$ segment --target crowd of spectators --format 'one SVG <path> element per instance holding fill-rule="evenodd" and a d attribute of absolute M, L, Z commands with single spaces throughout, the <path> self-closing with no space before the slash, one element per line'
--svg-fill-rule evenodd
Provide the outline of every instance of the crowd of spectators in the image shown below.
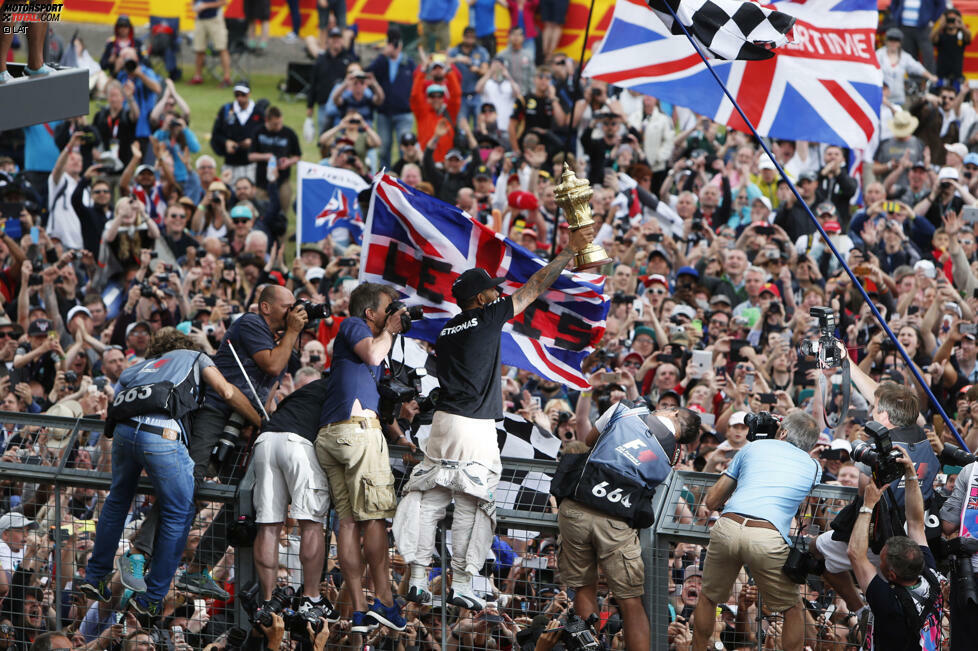
<path fill-rule="evenodd" d="M 575 82 L 576 61 L 555 49 L 567 3 L 509 0 L 513 24 L 505 44 L 495 42 L 492 1 L 474 0 L 474 23 L 456 44 L 447 42 L 452 3 L 421 2 L 423 47 L 409 54 L 400 31 L 392 27 L 380 53 L 370 62 L 334 3 L 320 2 L 322 39 L 311 47 L 316 58 L 307 107 L 318 161 L 365 177 L 385 167 L 405 184 L 437 196 L 545 258 L 567 243 L 567 230 L 553 195 L 565 163 L 592 183 L 597 237 L 614 262 L 603 269 L 611 302 L 603 341 L 583 366 L 594 388 L 584 393 L 513 368 L 503 378 L 506 407 L 578 452 L 598 415 L 619 399 L 646 400 L 652 407 L 684 406 L 701 413 L 700 440 L 684 448 L 678 469 L 722 473 L 746 442 L 746 414 L 804 409 L 819 419 L 839 409 L 841 385 L 831 381 L 824 402 L 816 389 L 821 371 L 798 348 L 815 334 L 809 308 L 830 306 L 852 361 L 872 380 L 915 386 L 928 422 L 934 409 L 772 162 L 749 137 L 681 107 L 597 81 Z M 276 392 L 279 398 L 328 371 L 333 339 L 358 278 L 361 248 L 343 234 L 291 250 L 295 163 L 311 151 L 277 108 L 239 80 L 216 116 L 202 115 L 181 97 L 177 84 L 154 73 L 125 19 L 101 58 L 108 77 L 93 115 L 0 134 L 0 305 L 0 404 L 5 412 L 104 418 L 122 370 L 142 359 L 154 331 L 175 325 L 213 354 L 230 322 L 255 307 L 256 290 L 272 282 L 316 303 L 330 302 L 334 317 L 310 324 L 300 337 L 293 365 Z M 978 91 L 962 78 L 962 60 L 971 36 L 958 10 L 925 0 L 912 11 L 895 2 L 884 18 L 878 54 L 885 81 L 879 136 L 858 174 L 851 151 L 834 145 L 771 139 L 770 147 L 972 449 L 978 448 L 978 245 Z M 0 648 L 25 650 L 45 631 L 67 630 L 72 649 L 226 646 L 231 614 L 225 602 L 172 590 L 161 629 L 152 631 L 119 612 L 124 589 L 116 582 L 110 604 L 87 602 L 71 585 L 85 568 L 104 491 L 86 487 L 62 488 L 5 480 L 0 489 Z M 482 589 L 493 600 L 482 613 L 451 610 L 444 630 L 441 605 L 404 607 L 409 628 L 399 634 L 382 629 L 356 640 L 341 621 L 316 643 L 414 650 L 448 644 L 474 648 L 548 648 L 557 638 L 542 634 L 573 598 L 561 583 L 554 534 L 499 530 Z M 109 442 L 95 432 L 5 424 L 0 427 L 2 462 L 110 472 Z M 815 649 L 856 648 L 866 623 L 822 581 L 806 586 L 808 644 Z M 670 548 L 670 645 L 687 650 L 706 548 L 681 542 Z M 827 483 L 855 488 L 860 473 L 845 453 L 862 434 L 873 397 L 854 392 L 848 418 L 833 431 L 826 428 L 812 452 Z M 744 580 L 720 609 L 715 636 L 726 649 L 753 648 L 757 590 Z M 295 529 L 282 534 L 280 584 L 301 586 Z M 612 648 L 624 647 L 613 594 L 601 593 L 601 638 Z M 717 518 L 690 493 L 676 515 L 687 523 L 712 524 Z M 321 589 L 343 607 L 335 552 L 329 558 Z M 229 547 L 213 577 L 234 594 L 234 550 Z M 139 497 L 126 533 L 134 537 L 153 496 Z M 933 488 L 949 494 L 961 468 L 945 465 Z M 416 435 L 418 405 L 405 405 L 397 426 Z M 203 508 L 187 546 L 192 549 L 218 507 Z M 779 648 L 780 622 L 764 623 L 764 648 Z M 390 580 L 403 595 L 406 567 L 394 554 Z M 842 505 L 824 504 L 823 531 Z M 65 538 L 58 549 L 47 532 L 58 522 Z M 221 11 L 219 3 L 202 3 L 199 11 Z M 954 442 L 940 427 L 931 437 Z M 224 481 L 240 476 L 243 460 Z M 818 613 L 837 605 L 828 621 Z"/>

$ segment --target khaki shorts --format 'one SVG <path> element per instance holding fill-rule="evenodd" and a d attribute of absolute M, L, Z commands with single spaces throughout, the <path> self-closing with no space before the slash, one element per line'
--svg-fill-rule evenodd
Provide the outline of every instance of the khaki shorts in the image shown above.
<path fill-rule="evenodd" d="M 720 517 L 712 527 L 702 578 L 702 593 L 717 605 L 726 602 L 743 565 L 747 565 L 760 593 L 764 610 L 774 613 L 782 612 L 798 605 L 800 599 L 799 586 L 783 575 L 782 568 L 789 554 L 789 547 L 778 530 L 756 527 L 748 527 L 726 517 Z"/>
<path fill-rule="evenodd" d="M 608 585 L 616 597 L 627 598 L 641 597 L 644 593 L 644 565 L 637 531 L 620 519 L 607 516 L 569 499 L 564 499 L 561 503 L 558 514 L 559 537 L 558 542 L 558 567 L 561 578 L 569 587 L 576 588 L 597 584 L 598 566 L 605 573 Z"/>
<path fill-rule="evenodd" d="M 216 17 L 205 19 L 197 19 L 195 23 L 193 39 L 193 46 L 194 52 L 206 52 L 208 43 L 210 43 L 214 52 L 219 52 L 227 50 L 228 46 L 228 34 L 222 11 Z"/>
<path fill-rule="evenodd" d="M 362 521 L 392 518 L 396 510 L 395 481 L 390 465 L 387 443 L 376 419 L 350 419 L 358 422 L 328 425 L 319 430 L 315 446 L 317 457 L 327 476 L 334 507 L 341 519 L 352 517 L 354 521 Z"/>
<path fill-rule="evenodd" d="M 330 502 L 327 478 L 318 461 L 312 443 L 298 434 L 285 432 L 264 432 L 258 438 L 254 446 L 253 459 L 255 471 L 255 482 L 253 499 L 256 511 L 256 524 L 267 524 L 284 522 L 287 507 L 291 517 L 297 520 L 309 520 L 326 524 Z"/>

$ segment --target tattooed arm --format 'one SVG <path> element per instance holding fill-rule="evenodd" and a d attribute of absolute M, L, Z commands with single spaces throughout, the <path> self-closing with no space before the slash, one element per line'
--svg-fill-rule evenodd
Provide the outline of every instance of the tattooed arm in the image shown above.
<path fill-rule="evenodd" d="M 525 284 L 513 294 L 514 315 L 519 314 L 525 309 L 556 281 L 559 276 L 575 253 L 583 248 L 593 240 L 594 236 L 593 227 L 589 226 L 571 233 L 568 246 L 559 253 L 545 266 L 531 276 Z"/>

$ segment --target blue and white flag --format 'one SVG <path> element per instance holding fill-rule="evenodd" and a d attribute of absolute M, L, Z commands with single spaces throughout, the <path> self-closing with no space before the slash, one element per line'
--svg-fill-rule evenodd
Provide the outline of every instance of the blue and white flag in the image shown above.
<path fill-rule="evenodd" d="M 297 204 L 298 208 L 297 231 L 297 246 L 307 242 L 316 243 L 328 236 L 335 228 L 346 228 L 352 241 L 361 244 L 364 222 L 357 199 L 358 193 L 370 187 L 358 174 L 349 170 L 299 161 Z"/>

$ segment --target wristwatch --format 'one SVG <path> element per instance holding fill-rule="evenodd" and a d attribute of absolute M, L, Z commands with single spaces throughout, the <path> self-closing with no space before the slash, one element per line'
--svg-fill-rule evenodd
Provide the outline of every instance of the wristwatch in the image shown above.
<path fill-rule="evenodd" d="M 864 505 L 860 507 L 859 512 L 860 514 L 864 513 L 871 514 L 873 513 L 873 509 Z"/>

